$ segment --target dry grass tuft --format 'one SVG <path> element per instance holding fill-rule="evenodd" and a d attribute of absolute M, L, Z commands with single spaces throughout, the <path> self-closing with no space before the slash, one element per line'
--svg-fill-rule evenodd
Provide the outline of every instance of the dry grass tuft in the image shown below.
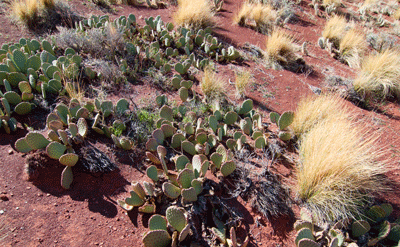
<path fill-rule="evenodd" d="M 273 7 L 267 4 L 257 3 L 258 4 L 248 3 L 244 3 L 239 11 L 234 18 L 234 23 L 235 23 L 241 26 L 248 26 L 260 32 L 264 33 L 268 33 L 272 29 L 277 18 L 277 14 Z"/>
<path fill-rule="evenodd" d="M 248 70 L 241 72 L 235 72 L 235 83 L 236 93 L 236 97 L 240 98 L 244 97 L 246 92 L 246 88 L 252 81 L 253 76 L 252 75 Z"/>
<path fill-rule="evenodd" d="M 345 32 L 348 25 L 345 18 L 336 15 L 328 21 L 325 25 L 322 35 L 325 39 L 328 39 L 335 44 L 336 47 L 339 47 L 339 43 Z"/>
<path fill-rule="evenodd" d="M 353 84 L 354 88 L 357 92 L 362 93 L 364 96 L 374 94 L 384 97 L 391 96 L 399 96 L 400 90 L 400 52 L 395 50 L 385 50 L 383 53 L 372 54 L 365 59 L 362 64 L 361 70 L 358 75 Z"/>
<path fill-rule="evenodd" d="M 323 0 L 322 3 L 323 6 L 328 6 L 332 5 L 336 6 L 340 6 L 342 2 L 341 0 Z"/>
<path fill-rule="evenodd" d="M 200 84 L 201 89 L 206 99 L 210 100 L 219 99 L 224 97 L 226 93 L 226 86 L 224 82 L 219 78 L 217 77 L 215 72 L 209 67 L 207 67 L 204 72 L 203 78 Z"/>
<path fill-rule="evenodd" d="M 383 163 L 379 161 L 383 156 L 383 152 L 376 149 L 374 143 L 379 137 L 365 134 L 361 134 L 364 130 L 360 127 L 353 124 L 349 121 L 342 120 L 338 121 L 332 118 L 331 120 L 322 122 L 314 127 L 301 139 L 300 147 L 300 163 L 296 171 L 298 186 L 297 190 L 299 198 L 315 213 L 319 221 L 335 221 L 342 218 L 353 218 L 359 215 L 365 205 L 371 197 L 388 189 L 384 175 L 388 168 Z"/>
<path fill-rule="evenodd" d="M 398 8 L 393 14 L 393 18 L 397 20 L 400 20 L 400 8 Z"/>
<path fill-rule="evenodd" d="M 346 33 L 340 41 L 339 46 L 339 51 L 343 60 L 345 60 L 350 67 L 355 68 L 360 68 L 361 58 L 367 48 L 367 44 L 366 42 L 365 35 L 362 33 L 353 28 L 346 32 Z"/>
<path fill-rule="evenodd" d="M 11 3 L 11 9 L 13 14 L 22 22 L 26 25 L 26 26 L 31 27 L 35 26 L 37 21 L 38 21 L 39 13 L 41 11 L 41 7 L 38 1 L 36 0 L 17 0 Z"/>
<path fill-rule="evenodd" d="M 299 136 L 306 133 L 314 126 L 319 123 L 326 121 L 341 120 L 349 119 L 350 117 L 348 110 L 340 96 L 331 94 L 323 94 L 319 95 L 310 95 L 301 99 L 299 103 L 295 112 L 294 120 L 291 126 L 295 134 L 295 135 Z"/>
<path fill-rule="evenodd" d="M 208 0 L 198 0 L 194 1 L 188 0 L 178 0 L 178 8 L 176 12 L 173 17 L 175 23 L 179 26 L 183 26 L 196 29 L 202 28 L 209 27 L 214 25 L 213 15 L 211 7 L 212 6 Z"/>
<path fill-rule="evenodd" d="M 266 51 L 268 58 L 271 62 L 277 62 L 283 64 L 287 64 L 291 62 L 295 59 L 295 54 L 294 54 L 296 49 L 294 43 L 294 37 L 290 35 L 281 29 L 273 30 L 272 35 L 267 38 L 267 44 Z"/>
<path fill-rule="evenodd" d="M 42 5 L 43 6 L 48 9 L 51 9 L 55 7 L 55 1 L 53 0 L 39 0 Z"/>

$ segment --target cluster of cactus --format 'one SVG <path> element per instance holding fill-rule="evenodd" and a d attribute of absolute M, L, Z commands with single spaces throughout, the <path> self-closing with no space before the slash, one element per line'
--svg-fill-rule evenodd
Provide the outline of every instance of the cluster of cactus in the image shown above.
<path fill-rule="evenodd" d="M 193 84 L 193 81 L 183 79 L 182 76 L 176 74 L 172 79 L 171 83 L 174 88 L 178 90 L 178 93 L 182 102 L 186 102 L 188 100 L 189 94 L 190 91 Z"/>
<path fill-rule="evenodd" d="M 400 219 L 396 220 L 394 223 L 390 223 L 388 219 L 393 210 L 392 206 L 389 204 L 374 205 L 364 213 L 366 214 L 358 219 L 350 220 L 349 219 L 336 222 L 331 228 L 328 223 L 322 227 L 317 225 L 311 212 L 304 208 L 302 208 L 300 214 L 302 219 L 295 221 L 294 228 L 297 232 L 295 240 L 296 246 L 301 247 L 321 247 L 325 246 L 334 247 L 346 246 L 350 247 L 365 246 L 398 246 L 400 243 Z"/>
<path fill-rule="evenodd" d="M 165 217 L 161 215 L 157 214 L 154 215 L 150 218 L 148 223 L 150 231 L 145 234 L 143 238 L 143 242 L 145 247 L 158 247 L 177 246 L 180 242 L 184 241 L 189 234 L 191 234 L 190 224 L 188 222 L 186 209 L 175 206 L 171 206 L 166 209 L 166 215 Z M 172 232 L 172 237 L 171 235 L 169 232 Z"/>
<path fill-rule="evenodd" d="M 245 239 L 242 243 L 239 243 L 239 241 L 236 236 L 236 233 L 234 227 L 231 227 L 229 231 L 230 237 L 231 238 L 227 238 L 227 228 L 223 222 L 221 221 L 213 214 L 213 221 L 216 227 L 212 227 L 211 230 L 218 240 L 225 246 L 226 244 L 230 247 L 245 247 L 249 244 L 249 239 L 247 235 Z"/>
<path fill-rule="evenodd" d="M 114 108 L 112 102 L 105 101 L 101 103 L 97 99 L 95 104 L 88 102 L 82 106 L 79 101 L 75 99 L 71 99 L 68 106 L 60 102 L 55 108 L 54 111 L 47 116 L 46 121 L 46 125 L 49 130 L 47 135 L 48 139 L 44 137 L 41 133 L 34 131 L 29 133 L 23 138 L 18 139 L 15 144 L 16 150 L 22 153 L 26 153 L 41 149 L 45 149 L 48 156 L 53 159 L 58 159 L 60 163 L 66 166 L 62 173 L 61 184 L 64 189 L 69 189 L 73 179 L 72 168 L 78 161 L 78 155 L 75 154 L 73 147 L 84 143 L 84 139 L 89 132 L 88 122 L 93 122 L 91 129 L 106 135 L 115 141 L 118 140 L 115 146 L 127 149 L 131 149 L 133 145 L 132 141 L 126 137 L 118 138 L 111 134 L 110 128 L 105 125 L 100 124 L 100 119 L 113 113 L 123 114 L 129 107 L 129 102 L 125 99 L 120 99 Z M 119 123 L 114 120 L 114 127 Z M 94 118 L 95 109 L 98 112 Z"/>
<path fill-rule="evenodd" d="M 294 117 L 294 113 L 290 111 L 286 111 L 288 112 L 285 112 L 281 115 L 275 112 L 271 112 L 270 114 L 270 118 L 271 122 L 277 124 L 278 128 L 279 126 L 279 131 L 278 136 L 281 140 L 286 141 L 290 140 L 293 136 L 292 131 L 288 127 L 292 124 Z"/>

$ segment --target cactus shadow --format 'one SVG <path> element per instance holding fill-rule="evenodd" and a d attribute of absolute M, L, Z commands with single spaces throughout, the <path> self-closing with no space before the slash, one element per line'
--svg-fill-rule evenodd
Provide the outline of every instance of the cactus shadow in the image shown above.
<path fill-rule="evenodd" d="M 95 173 L 84 172 L 78 167 L 73 167 L 73 171 L 74 179 L 69 190 L 66 190 L 61 187 L 61 174 L 64 166 L 58 163 L 58 161 L 48 158 L 45 153 L 40 161 L 44 167 L 38 167 L 36 170 L 29 172 L 34 175 L 32 183 L 44 193 L 50 194 L 56 197 L 61 197 L 68 196 L 75 201 L 88 201 L 88 209 L 93 212 L 98 213 L 108 218 L 112 218 L 116 216 L 118 212 L 118 207 L 116 202 L 112 198 L 109 198 L 124 192 L 124 191 L 120 189 L 131 183 L 129 183 L 120 173 L 120 169 L 116 169 L 110 172 L 104 173 L 99 172 Z M 32 155 L 38 155 L 41 152 L 37 152 Z M 46 156 L 48 160 L 45 160 Z"/>
<path fill-rule="evenodd" d="M 25 136 L 28 132 L 26 129 L 19 128 L 14 132 L 11 134 L 6 134 L 3 128 L 1 128 L 0 131 L 0 146 L 4 146 L 9 145 L 15 150 L 15 146 L 14 145 L 16 140 Z"/>

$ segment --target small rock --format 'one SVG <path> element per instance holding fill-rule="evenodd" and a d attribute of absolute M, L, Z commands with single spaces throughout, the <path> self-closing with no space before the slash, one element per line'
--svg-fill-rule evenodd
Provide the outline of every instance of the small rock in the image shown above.
<path fill-rule="evenodd" d="M 9 198 L 5 195 L 1 195 L 0 198 L 2 201 L 9 201 Z"/>
<path fill-rule="evenodd" d="M 49 197 L 50 195 L 51 194 L 47 193 L 46 196 Z"/>
<path fill-rule="evenodd" d="M 26 187 L 27 190 L 30 190 L 32 188 L 30 187 Z"/>
<path fill-rule="evenodd" d="M 11 149 L 9 149 L 8 152 L 8 154 L 11 154 L 9 155 L 13 154 L 14 151 Z"/>
<path fill-rule="evenodd" d="M 40 197 L 44 195 L 42 193 L 38 193 L 37 196 Z"/>
<path fill-rule="evenodd" d="M 14 208 L 17 210 L 19 210 L 19 207 Z"/>
<path fill-rule="evenodd" d="M 0 213 L 1 215 L 4 214 L 4 210 L 0 210 Z"/>

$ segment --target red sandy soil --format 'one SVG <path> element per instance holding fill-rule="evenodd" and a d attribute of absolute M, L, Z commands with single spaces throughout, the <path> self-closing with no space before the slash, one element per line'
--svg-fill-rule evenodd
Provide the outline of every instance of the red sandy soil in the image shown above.
<path fill-rule="evenodd" d="M 142 157 L 138 157 L 133 153 L 113 152 L 111 142 L 90 141 L 105 152 L 119 166 L 119 171 L 101 175 L 81 173 L 74 174 L 75 178 L 71 189 L 66 191 L 61 188 L 59 179 L 62 169 L 52 169 L 44 174 L 35 183 L 27 182 L 24 170 L 24 156 L 14 150 L 13 142 L 27 133 L 21 129 L 11 136 L 0 132 L 0 230 L 0 236 L 6 236 L 0 242 L 1 246 L 141 246 L 141 238 L 146 230 L 148 217 L 135 211 L 128 213 L 118 206 L 116 200 L 127 197 L 130 182 L 144 180 L 144 175 L 136 168 L 142 164 Z M 332 58 L 327 51 L 321 49 L 315 44 L 327 19 L 318 17 L 310 18 L 314 10 L 308 6 L 309 1 L 303 1 L 300 5 L 303 11 L 296 9 L 297 21 L 288 24 L 284 27 L 297 38 L 299 45 L 308 40 L 309 56 L 303 56 L 307 64 L 313 67 L 314 73 L 295 73 L 284 70 L 277 71 L 251 61 L 247 62 L 242 66 L 236 65 L 218 65 L 219 75 L 225 80 L 234 80 L 234 71 L 240 66 L 254 74 L 254 84 L 248 88 L 247 97 L 253 99 L 259 110 L 266 116 L 271 111 L 281 112 L 288 110 L 294 110 L 300 98 L 312 93 L 309 86 L 324 88 L 325 74 L 329 73 L 352 79 L 357 74 L 354 70 Z M 400 181 L 399 159 L 400 153 L 400 109 L 397 102 L 387 102 L 376 105 L 375 111 L 368 111 L 360 108 L 349 102 L 348 106 L 353 110 L 359 120 L 381 136 L 376 145 L 388 151 L 388 163 L 398 168 L 387 175 L 395 181 Z M 248 228 L 252 246 L 294 246 L 294 233 L 292 226 L 294 220 L 284 217 L 269 221 L 251 210 L 249 204 L 239 198 L 239 203 L 232 203 L 232 210 L 239 210 L 246 216 L 244 223 Z M 266 36 L 249 29 L 232 24 L 233 16 L 243 1 L 225 0 L 222 11 L 216 14 L 216 32 L 220 38 L 231 43 L 239 48 L 247 42 L 264 49 Z M 115 6 L 115 13 L 107 13 L 113 18 L 123 15 L 135 14 L 140 23 L 144 23 L 144 17 L 161 15 L 164 22 L 171 21 L 176 7 L 156 10 L 145 7 Z M 22 37 L 36 37 L 23 28 L 12 23 L 4 11 L 0 16 L 0 43 L 15 42 Z M 67 2 L 74 11 L 83 16 L 94 14 L 104 14 L 104 12 L 87 1 L 71 0 Z M 154 87 L 146 85 L 131 85 L 130 94 L 138 96 L 135 101 L 140 104 L 140 97 L 153 98 L 157 92 Z M 274 164 L 274 170 L 289 184 L 295 184 L 292 170 L 281 164 Z M 388 201 L 394 206 L 396 215 L 399 216 L 400 197 L 395 193 L 391 193 L 380 200 Z M 229 84 L 228 93 L 234 99 L 234 87 Z M 298 207 L 294 204 L 293 211 L 298 214 Z M 267 117 L 264 122 L 270 122 Z"/>

